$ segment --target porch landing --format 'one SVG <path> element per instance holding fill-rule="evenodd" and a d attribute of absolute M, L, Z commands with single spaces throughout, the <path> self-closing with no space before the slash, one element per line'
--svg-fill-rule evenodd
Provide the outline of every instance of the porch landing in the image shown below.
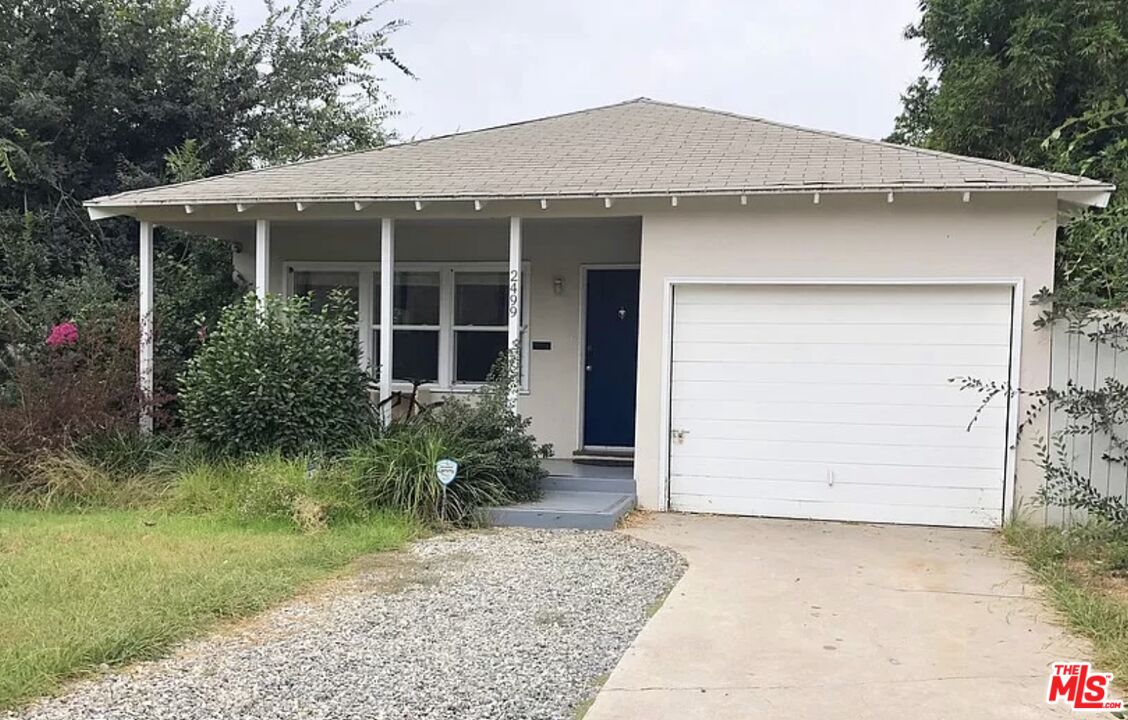
<path fill-rule="evenodd" d="M 544 463 L 550 474 L 541 482 L 545 494 L 537 501 L 493 508 L 488 511 L 488 522 L 495 526 L 605 530 L 613 529 L 621 518 L 635 506 L 636 498 L 632 465 L 578 463 L 563 459 L 552 459 Z"/>

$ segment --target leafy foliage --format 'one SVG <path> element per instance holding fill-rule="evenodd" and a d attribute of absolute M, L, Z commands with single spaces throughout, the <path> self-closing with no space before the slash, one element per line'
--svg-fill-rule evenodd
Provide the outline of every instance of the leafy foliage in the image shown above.
<path fill-rule="evenodd" d="M 181 416 L 188 431 L 208 448 L 220 454 L 233 456 L 276 449 L 290 456 L 308 451 L 339 450 L 349 445 L 371 422 L 371 409 L 366 388 L 366 376 L 359 368 L 355 304 L 343 293 L 334 293 L 319 311 L 312 310 L 309 297 L 282 298 L 271 295 L 261 304 L 250 294 L 224 311 L 216 328 L 208 334 L 199 352 L 190 360 L 181 381 Z"/>
<path fill-rule="evenodd" d="M 1122 190 L 1114 194 L 1110 207 L 1104 210 L 1079 213 L 1059 235 L 1057 265 L 1057 290 L 1042 300 L 1053 301 L 1058 313 L 1078 308 L 1116 309 L 1128 306 L 1128 198 Z M 1115 182 L 1122 188 L 1128 185 L 1128 109 L 1123 95 L 1111 102 L 1103 103 L 1064 123 L 1042 144 L 1058 158 L 1057 166 L 1075 173 L 1096 175 Z M 1125 83 L 1128 87 L 1128 70 L 1125 70 Z"/>
<path fill-rule="evenodd" d="M 1128 63 L 1128 6 L 1116 0 L 920 0 L 921 19 L 906 30 L 906 38 L 922 41 L 925 60 L 935 77 L 923 76 L 905 92 L 903 113 L 897 118 L 893 140 L 959 153 L 1045 167 L 1054 164 L 1054 157 L 1042 147 L 1042 141 L 1063 123 L 1123 94 Z"/>
<path fill-rule="evenodd" d="M 1125 109 L 1128 90 L 1128 5 L 1117 0 L 921 0 L 921 20 L 907 29 L 905 37 L 922 41 L 930 74 L 919 78 L 902 97 L 904 107 L 889 140 L 1093 177 L 1128 186 L 1128 113 Z M 1128 304 L 1128 209 L 1122 193 L 1116 194 L 1108 210 L 1082 212 L 1059 235 L 1055 302 L 1056 306 L 1117 307 Z"/>
<path fill-rule="evenodd" d="M 374 147 L 387 140 L 381 123 L 391 113 L 376 75 L 381 66 L 404 69 L 387 42 L 401 21 L 378 22 L 381 4 L 354 16 L 342 0 L 298 0 L 283 7 L 268 1 L 265 23 L 245 34 L 237 33 L 233 17 L 224 6 L 194 7 L 190 0 L 8 0 L 0 10 L 0 347 L 23 343 L 45 331 L 38 301 L 96 267 L 105 275 L 112 298 L 128 303 L 137 286 L 135 225 L 125 218 L 91 223 L 80 204 L 90 197 L 339 151 Z M 167 389 L 193 347 L 193 319 L 202 313 L 211 321 L 240 291 L 233 279 L 229 245 L 162 229 L 157 236 L 157 377 Z M 71 317 L 76 308 L 61 306 L 47 324 Z"/>
<path fill-rule="evenodd" d="M 488 381 L 477 389 L 469 400 L 451 398 L 431 413 L 430 420 L 440 426 L 447 433 L 474 447 L 478 453 L 489 459 L 489 464 L 499 469 L 501 480 L 511 498 L 522 501 L 534 499 L 540 494 L 539 481 L 547 474 L 539 461 L 552 455 L 552 445 L 539 444 L 530 432 L 531 419 L 521 416 L 509 402 L 510 395 L 515 397 L 520 384 L 519 354 L 505 353 L 491 371 Z"/>

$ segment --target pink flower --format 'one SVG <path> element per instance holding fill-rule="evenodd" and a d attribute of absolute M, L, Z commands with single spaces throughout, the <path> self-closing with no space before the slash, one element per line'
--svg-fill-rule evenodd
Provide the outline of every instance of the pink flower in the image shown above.
<path fill-rule="evenodd" d="M 54 326 L 46 339 L 46 345 L 53 347 L 57 347 L 74 345 L 78 340 L 78 328 L 74 322 L 68 321 Z"/>

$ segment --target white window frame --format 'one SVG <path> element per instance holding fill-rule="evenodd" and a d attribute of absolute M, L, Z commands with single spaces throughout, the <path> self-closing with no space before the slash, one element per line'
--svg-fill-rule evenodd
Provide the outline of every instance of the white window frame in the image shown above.
<path fill-rule="evenodd" d="M 507 261 L 494 262 L 397 262 L 394 266 L 395 272 L 438 272 L 440 280 L 440 297 L 438 382 L 421 386 L 432 391 L 455 393 L 471 392 L 483 383 L 454 382 L 454 331 L 459 330 L 494 332 L 481 326 L 454 326 L 455 272 L 496 272 L 508 276 L 509 268 Z M 310 271 L 357 272 L 358 276 L 359 297 L 358 330 L 362 365 L 367 370 L 371 369 L 373 358 L 372 333 L 380 329 L 379 318 L 373 316 L 376 277 L 380 274 L 380 264 L 375 262 L 288 261 L 284 265 L 286 278 L 285 292 L 288 297 L 294 295 L 294 272 Z M 530 292 L 531 264 L 526 261 L 522 263 L 521 379 L 520 392 L 527 395 L 530 388 L 530 360 L 531 352 L 530 313 Z M 436 330 L 435 326 L 396 325 L 394 329 L 413 329 Z M 393 389 L 399 391 L 410 389 L 410 384 L 402 382 L 393 382 Z M 507 327 L 501 324 L 496 331 L 504 333 Z"/>

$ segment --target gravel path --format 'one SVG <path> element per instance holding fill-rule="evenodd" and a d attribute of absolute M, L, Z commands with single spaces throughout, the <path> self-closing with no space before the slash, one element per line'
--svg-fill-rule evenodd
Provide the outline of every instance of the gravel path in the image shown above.
<path fill-rule="evenodd" d="M 319 593 L 263 615 L 232 632 L 186 645 L 172 657 L 78 683 L 62 695 L 0 718 L 28 720 L 150 720 L 226 720 L 234 718 L 430 719 L 571 718 L 575 707 L 592 695 L 601 676 L 609 672 L 648 618 L 648 611 L 682 575 L 685 561 L 671 551 L 616 533 L 508 529 L 447 534 L 416 543 L 405 552 L 374 556 L 358 574 Z"/>

